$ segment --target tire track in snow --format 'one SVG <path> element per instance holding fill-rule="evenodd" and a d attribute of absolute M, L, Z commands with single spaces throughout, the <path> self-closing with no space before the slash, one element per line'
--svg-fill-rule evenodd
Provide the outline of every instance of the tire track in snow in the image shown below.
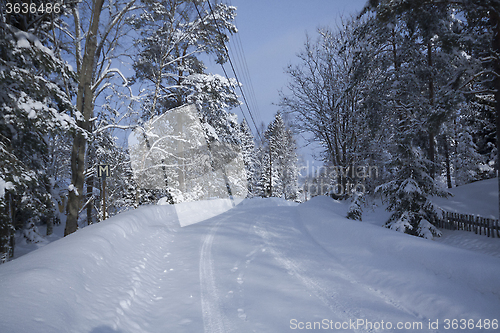
<path fill-rule="evenodd" d="M 272 239 L 280 237 L 267 229 L 262 221 L 256 224 L 255 232 L 262 237 L 271 253 L 281 266 L 286 269 L 289 274 L 294 276 L 313 294 L 324 304 L 331 310 L 333 314 L 343 321 L 347 322 L 355 318 L 364 318 L 356 309 L 355 304 L 345 304 L 347 300 L 341 300 L 338 291 L 328 288 L 326 283 L 308 273 L 308 270 L 303 268 L 299 261 L 285 255 L 282 251 L 278 250 L 276 244 Z M 370 329 L 354 329 L 354 332 L 374 332 Z"/>
<path fill-rule="evenodd" d="M 380 290 L 375 289 L 368 285 L 352 277 L 352 275 L 347 272 L 344 272 L 344 278 L 350 281 L 352 284 L 357 286 L 361 289 L 363 289 L 368 293 L 380 299 L 391 306 L 408 315 L 424 323 L 429 318 L 427 318 L 419 313 L 409 309 L 405 306 L 399 301 L 387 295 Z M 300 222 L 298 226 L 300 231 L 306 236 L 318 247 L 321 248 L 322 251 L 330 256 L 335 257 L 334 255 L 313 237 L 300 218 Z M 429 329 L 429 332 L 437 333 L 440 331 L 432 329 Z"/>
<path fill-rule="evenodd" d="M 219 294 L 215 283 L 214 266 L 212 255 L 212 248 L 213 240 L 218 229 L 221 224 L 231 217 L 227 217 L 220 220 L 213 226 L 205 237 L 200 253 L 199 273 L 201 290 L 201 302 L 204 327 L 204 332 L 209 333 L 218 333 L 229 332 L 228 321 L 221 307 Z"/>

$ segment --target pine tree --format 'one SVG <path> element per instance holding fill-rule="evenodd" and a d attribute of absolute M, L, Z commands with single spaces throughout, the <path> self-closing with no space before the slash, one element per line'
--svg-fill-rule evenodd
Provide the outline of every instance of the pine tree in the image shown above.
<path fill-rule="evenodd" d="M 290 200 L 299 201 L 299 191 L 298 180 L 299 174 L 297 150 L 295 139 L 293 138 L 292 131 L 288 128 L 285 132 L 285 141 L 283 157 L 283 179 L 282 179 L 284 190 L 283 188 L 285 199 Z"/>
<path fill-rule="evenodd" d="M 267 128 L 264 135 L 265 141 L 259 150 L 260 169 L 258 178 L 259 178 L 257 187 L 261 196 L 268 197 L 283 197 L 288 200 L 297 200 L 298 196 L 298 161 L 296 153 L 296 145 L 291 132 L 286 126 L 281 114 L 277 113 L 274 119 Z"/>
<path fill-rule="evenodd" d="M 258 194 L 256 186 L 259 166 L 257 158 L 257 153 L 253 135 L 245 119 L 240 126 L 240 131 L 241 149 L 245 166 L 246 174 L 247 185 L 248 189 L 249 197 L 252 197 Z"/>
<path fill-rule="evenodd" d="M 469 82 L 477 102 L 483 105 L 487 105 L 494 115 L 496 119 L 496 166 L 498 182 L 498 187 L 500 192 L 500 153 L 500 111 L 500 8 L 500 0 L 467 0 L 463 2 L 465 14 L 467 19 L 467 41 L 469 45 L 472 44 L 470 55 L 481 62 L 482 67 L 471 75 Z M 500 196 L 499 198 L 499 211 L 500 209 Z"/>
<path fill-rule="evenodd" d="M 135 41 L 141 52 L 135 57 L 134 66 L 135 72 L 134 81 L 139 81 L 146 84 L 148 88 L 143 107 L 143 119 L 147 120 L 156 115 L 160 115 L 172 108 L 191 103 L 195 104 L 208 113 L 203 116 L 213 128 L 218 128 L 217 122 L 224 123 L 227 117 L 221 117 L 218 113 L 230 106 L 239 105 L 237 98 L 233 91 L 237 84 L 234 80 L 229 80 L 218 75 L 205 73 L 205 66 L 200 59 L 201 54 L 214 55 L 220 64 L 227 62 L 227 52 L 225 44 L 229 41 L 228 34 L 237 32 L 233 22 L 236 8 L 220 3 L 210 9 L 207 5 L 207 1 L 189 1 L 183 0 L 165 1 L 147 0 L 142 14 L 133 17 L 130 21 L 132 25 L 142 35 Z"/>
<path fill-rule="evenodd" d="M 422 151 L 412 143 L 412 138 L 415 138 L 414 127 L 411 121 L 403 121 L 399 124 L 395 155 L 391 163 L 393 179 L 377 187 L 375 192 L 384 195 L 387 199 L 388 205 L 387 210 L 393 212 L 385 226 L 391 229 L 422 237 L 429 238 L 441 235 L 440 231 L 434 226 L 440 217 L 440 213 L 430 200 L 432 196 L 448 197 L 450 194 L 439 186 L 428 172 L 430 161 L 424 157 Z"/>
<path fill-rule="evenodd" d="M 445 175 L 449 185 L 453 176 L 450 162 L 451 142 L 447 128 L 451 127 L 458 116 L 457 111 L 462 109 L 466 98 L 460 88 L 468 79 L 469 74 L 477 64 L 469 55 L 465 48 L 467 37 L 464 33 L 464 24 L 458 17 L 459 4 L 450 2 L 438 2 L 409 0 L 404 2 L 372 1 L 366 8 L 374 9 L 375 16 L 368 14 L 365 23 L 360 26 L 359 42 L 362 46 L 371 45 L 357 57 L 363 63 L 362 69 L 381 73 L 373 90 L 368 90 L 365 107 L 375 110 L 375 122 L 370 122 L 370 128 L 375 137 L 383 138 L 382 142 L 376 144 L 381 148 L 374 157 L 378 159 L 380 168 L 385 168 L 382 156 L 393 150 L 391 140 L 396 133 L 397 123 L 407 116 L 421 120 L 414 123 L 418 128 L 415 133 L 414 144 L 422 149 L 431 163 L 428 172 L 434 179 Z M 388 128 L 379 124 L 392 124 Z M 441 164 L 440 160 L 448 161 Z M 370 115 L 374 112 L 367 110 Z"/>
<path fill-rule="evenodd" d="M 206 1 L 187 1 L 183 0 L 165 1 L 149 1 L 144 1 L 145 7 L 141 14 L 133 17 L 130 22 L 141 34 L 135 41 L 140 53 L 134 59 L 135 76 L 133 80 L 142 83 L 146 86 L 142 107 L 142 120 L 151 121 L 155 117 L 167 114 L 177 107 L 185 105 L 195 105 L 198 112 L 199 120 L 205 132 L 204 138 L 210 150 L 223 155 L 218 157 L 226 161 L 235 152 L 231 147 L 236 148 L 239 144 L 239 126 L 234 115 L 227 110 L 240 104 L 238 97 L 234 91 L 238 84 L 236 80 L 204 72 L 206 68 L 200 55 L 214 55 L 220 64 L 227 62 L 227 53 L 226 44 L 229 40 L 229 35 L 237 32 L 233 22 L 237 8 L 220 3 L 213 6 Z M 172 195 L 181 201 L 188 199 L 178 193 Z M 243 185 L 238 180 L 235 191 L 239 193 Z M 236 168 L 230 167 L 232 162 L 226 166 L 236 173 Z M 204 197 L 198 192 L 190 200 L 196 197 Z M 220 166 L 225 163 L 215 162 Z"/>
<path fill-rule="evenodd" d="M 48 154 L 48 137 L 75 129 L 75 124 L 68 115 L 73 109 L 67 87 L 75 80 L 66 63 L 51 49 L 48 41 L 40 38 L 50 31 L 50 22 L 47 17 L 39 17 L 35 14 L 22 17 L 14 13 L 0 20 L 0 88 L 2 92 L 0 96 L 0 182 L 1 186 L 0 207 L 3 211 L 0 220 L 0 255 L 2 262 L 13 253 L 13 233 L 14 229 L 31 228 L 38 223 L 51 223 L 57 218 L 52 198 Z M 58 20 L 56 14 L 52 20 Z"/>
<path fill-rule="evenodd" d="M 356 193 L 352 196 L 351 201 L 351 203 L 348 209 L 348 211 L 346 217 L 349 219 L 362 221 L 362 215 L 363 209 L 362 209 L 364 202 L 364 198 L 362 193 Z"/>

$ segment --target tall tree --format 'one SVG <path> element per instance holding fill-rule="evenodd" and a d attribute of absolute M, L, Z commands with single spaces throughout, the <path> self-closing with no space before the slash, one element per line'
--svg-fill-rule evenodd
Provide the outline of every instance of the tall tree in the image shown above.
<path fill-rule="evenodd" d="M 256 188 L 259 165 L 257 157 L 257 153 L 253 135 L 250 128 L 244 119 L 240 126 L 240 144 L 244 162 L 245 166 L 247 185 L 249 196 L 250 198 L 258 194 Z"/>
<path fill-rule="evenodd" d="M 49 37 L 55 24 L 59 23 L 64 8 L 57 6 L 58 11 L 49 15 L 40 15 L 36 13 L 23 14 L 15 10 L 12 3 L 3 2 L 0 24 L 0 88 L 2 92 L 0 98 L 0 207 L 3 211 L 0 218 L 0 260 L 5 261 L 13 252 L 13 231 L 40 222 L 51 222 L 56 218 L 54 204 L 52 200 L 48 152 L 48 138 L 58 134 L 63 134 L 75 129 L 75 124 L 68 115 L 73 109 L 69 85 L 74 79 L 69 67 L 54 50 L 54 46 Z M 36 8 L 48 6 L 48 2 L 38 2 Z"/>
<path fill-rule="evenodd" d="M 265 141 L 259 152 L 261 156 L 260 158 L 261 162 L 258 188 L 260 188 L 260 195 L 266 197 L 283 197 L 288 200 L 296 200 L 298 197 L 298 160 L 296 152 L 296 144 L 290 129 L 286 126 L 281 113 L 277 113 L 274 119 L 269 125 L 264 135 Z"/>
<path fill-rule="evenodd" d="M 142 117 L 147 120 L 156 115 L 160 115 L 173 108 L 189 103 L 194 103 L 202 107 L 203 112 L 212 113 L 206 115 L 214 128 L 218 127 L 215 122 L 225 122 L 227 115 L 221 119 L 219 112 L 224 112 L 225 109 L 239 104 L 233 88 L 238 84 L 233 80 L 229 80 L 220 76 L 205 73 L 206 67 L 200 59 L 201 54 L 215 55 L 217 63 L 227 62 L 227 53 L 226 44 L 229 40 L 229 34 L 237 32 L 234 22 L 236 8 L 220 3 L 213 7 L 206 1 L 179 0 L 167 1 L 144 0 L 145 8 L 142 13 L 133 17 L 130 22 L 141 33 L 135 42 L 141 51 L 134 60 L 135 73 L 134 80 L 145 84 L 147 88 Z"/>
<path fill-rule="evenodd" d="M 88 134 L 93 131 L 94 110 L 96 97 L 110 85 L 105 82 L 115 75 L 120 75 L 126 83 L 126 80 L 118 69 L 111 67 L 112 59 L 119 44 L 119 40 L 123 33 L 125 15 L 135 9 L 135 0 L 113 1 L 105 2 L 105 0 L 93 0 L 86 3 L 75 3 L 71 5 L 74 23 L 73 32 L 66 30 L 69 36 L 73 36 L 74 49 L 72 53 L 77 67 L 76 71 L 78 82 L 76 101 L 76 111 L 74 115 L 81 130 L 74 135 L 71 157 L 71 182 L 68 197 L 68 213 L 65 230 L 65 236 L 77 230 L 78 226 L 78 216 L 82 202 L 85 177 L 85 164 L 87 153 Z M 86 6 L 91 10 L 84 18 L 80 13 L 85 10 Z"/>
<path fill-rule="evenodd" d="M 416 139 L 413 125 L 414 119 L 409 118 L 400 122 L 398 126 L 398 134 L 396 138 L 396 148 L 395 155 L 390 164 L 393 176 L 392 180 L 377 187 L 375 191 L 386 196 L 388 201 L 387 210 L 393 211 L 385 226 L 391 229 L 421 237 L 430 238 L 441 235 L 434 225 L 439 221 L 440 213 L 430 200 L 432 196 L 448 197 L 449 193 L 441 188 L 428 172 L 430 161 L 423 156 L 422 151 L 411 141 Z"/>
<path fill-rule="evenodd" d="M 468 43 L 472 43 L 471 56 L 480 60 L 483 66 L 482 70 L 474 72 L 469 82 L 474 88 L 480 87 L 478 89 L 472 89 L 472 93 L 480 103 L 489 107 L 495 115 L 496 121 L 496 137 L 497 157 L 496 166 L 499 191 L 500 189 L 500 154 L 498 154 L 500 143 L 500 34 L 500 1 L 496 0 L 464 0 L 463 4 L 464 12 L 466 16 L 468 25 L 467 30 L 469 36 Z M 499 211 L 500 209 L 500 196 L 499 198 Z"/>
<path fill-rule="evenodd" d="M 353 85 L 352 80 L 355 70 L 354 66 L 355 48 L 348 46 L 356 30 L 357 21 L 345 21 L 339 32 L 335 33 L 328 29 L 320 29 L 318 41 L 307 39 L 304 50 L 298 54 L 300 64 L 293 66 L 289 66 L 286 71 L 290 78 L 288 86 L 289 94 L 282 94 L 280 104 L 286 112 L 295 116 L 298 131 L 313 133 L 312 141 L 319 142 L 323 148 L 323 159 L 325 163 L 344 170 L 352 167 L 364 159 L 359 150 L 366 138 L 367 123 L 363 120 L 365 115 L 360 107 L 362 102 L 361 85 Z M 335 180 L 341 187 L 344 194 L 349 180 L 349 175 L 338 172 Z"/>
<path fill-rule="evenodd" d="M 168 114 L 171 110 L 186 104 L 196 104 L 199 118 L 205 131 L 206 144 L 218 146 L 238 145 L 238 126 L 233 115 L 227 110 L 240 104 L 234 89 L 239 85 L 235 80 L 205 72 L 206 68 L 201 59 L 201 55 L 214 55 L 219 63 L 224 63 L 228 58 L 226 45 L 230 35 L 237 32 L 233 22 L 237 8 L 220 3 L 213 5 L 206 1 L 176 0 L 172 1 L 145 1 L 145 11 L 129 20 L 141 34 L 134 40 L 140 51 L 134 60 L 135 77 L 132 79 L 145 85 L 141 115 L 143 120 L 150 121 L 156 117 Z M 178 152 L 178 161 L 182 164 L 184 152 Z M 183 126 L 179 121 L 173 120 L 179 126 Z"/>

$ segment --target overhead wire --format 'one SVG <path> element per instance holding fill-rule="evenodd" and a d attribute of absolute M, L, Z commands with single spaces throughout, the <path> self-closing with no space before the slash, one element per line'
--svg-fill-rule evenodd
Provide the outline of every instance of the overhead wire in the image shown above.
<path fill-rule="evenodd" d="M 244 55 L 241 50 L 239 46 L 240 39 L 238 34 L 237 37 L 232 40 L 235 40 L 235 44 L 232 48 L 232 43 L 229 43 L 229 52 L 233 54 L 233 58 L 236 58 L 235 66 L 242 79 L 243 84 L 242 88 L 246 93 L 252 110 L 256 118 L 259 123 L 261 122 L 260 118 L 260 114 L 253 87 Z"/>
<path fill-rule="evenodd" d="M 198 8 L 196 1 L 194 1 L 195 8 L 197 12 L 199 17 L 200 17 L 201 23 L 202 24 L 204 25 L 203 20 L 203 18 Z M 228 81 L 229 82 L 230 82 L 228 73 L 222 63 L 220 63 L 221 66 L 225 76 Z M 248 123 L 248 120 L 246 116 L 241 107 L 241 103 L 239 106 L 239 107 L 243 116 L 247 123 Z M 229 58 L 229 53 L 228 56 Z M 238 81 L 237 83 L 239 83 Z M 226 51 L 227 53 L 227 50 Z"/>
<path fill-rule="evenodd" d="M 243 88 L 248 87 L 249 91 L 249 98 L 252 103 L 252 107 L 255 113 L 258 122 L 262 124 L 262 120 L 260 116 L 260 110 L 255 93 L 250 73 L 248 67 L 248 63 L 247 63 L 245 54 L 241 40 L 240 34 L 236 34 L 234 39 L 236 44 L 235 49 L 236 56 L 240 59 L 242 65 L 242 69 L 243 75 L 246 80 L 246 82 Z M 231 0 L 227 0 L 227 4 L 232 5 Z M 238 30 L 237 23 L 235 18 L 235 25 Z M 230 49 L 231 47 L 231 43 L 229 43 Z"/>
<path fill-rule="evenodd" d="M 252 120 L 252 122 L 255 128 L 260 140 L 262 141 L 262 137 L 260 133 L 259 129 L 255 121 L 255 117 L 250 109 L 248 101 L 242 88 L 240 84 L 238 86 L 248 112 Z M 228 47 L 227 47 L 225 43 L 224 46 L 228 59 L 231 68 L 238 83 L 240 81 L 236 72 L 233 62 L 229 53 Z M 221 36 L 223 35 L 219 27 L 215 14 L 211 5 L 210 1 L 207 1 L 208 5 L 216 26 L 216 28 L 218 32 Z M 197 7 L 195 1 L 195 5 L 197 10 L 200 17 L 201 19 L 201 15 Z M 224 72 L 227 76 L 227 74 L 224 68 Z"/>

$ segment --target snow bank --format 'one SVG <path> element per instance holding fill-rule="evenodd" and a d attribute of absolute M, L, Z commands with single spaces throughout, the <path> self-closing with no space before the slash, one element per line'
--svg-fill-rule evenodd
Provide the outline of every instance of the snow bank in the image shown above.
<path fill-rule="evenodd" d="M 453 196 L 447 199 L 443 198 L 434 198 L 432 201 L 438 206 L 447 211 L 465 214 L 479 215 L 479 216 L 498 219 L 498 178 L 474 182 L 469 184 L 453 188 L 449 190 L 453 195 Z"/>
<path fill-rule="evenodd" d="M 269 198 L 256 197 L 242 201 L 240 205 L 246 207 L 252 207 L 250 206 L 259 207 L 268 207 L 287 206 L 291 206 L 291 207 L 299 205 L 298 203 L 291 201 L 286 200 L 282 198 L 271 197 Z"/>
<path fill-rule="evenodd" d="M 478 320 L 487 318 L 500 320 L 500 287 L 498 280 L 500 273 L 500 259 L 466 250 L 448 246 L 429 240 L 395 232 L 385 228 L 335 216 L 335 202 L 327 197 L 317 197 L 299 207 L 300 215 L 310 235 L 327 251 L 340 260 L 356 279 L 384 297 L 390 302 L 397 300 L 397 305 L 430 319 L 462 318 Z"/>
<path fill-rule="evenodd" d="M 167 244 L 172 236 L 168 233 L 177 222 L 175 211 L 172 206 L 155 206 L 141 208 L 135 211 L 121 214 L 104 222 L 87 227 L 75 233 L 12 261 L 0 266 L 0 332 L 92 332 L 92 323 L 99 322 L 114 324 L 112 318 L 129 305 L 127 301 L 139 291 L 139 285 L 147 283 L 147 277 L 141 277 L 141 271 L 152 262 L 160 260 L 157 255 L 150 257 L 145 249 L 148 245 L 161 243 Z"/>
<path fill-rule="evenodd" d="M 181 227 L 183 227 L 200 222 L 221 214 L 241 203 L 244 200 L 240 198 L 234 198 L 232 199 L 227 198 L 223 199 L 218 199 L 198 201 L 189 202 L 185 202 L 173 205 L 176 215 Z M 168 202 L 163 201 L 158 204 L 164 205 L 168 205 Z"/>

